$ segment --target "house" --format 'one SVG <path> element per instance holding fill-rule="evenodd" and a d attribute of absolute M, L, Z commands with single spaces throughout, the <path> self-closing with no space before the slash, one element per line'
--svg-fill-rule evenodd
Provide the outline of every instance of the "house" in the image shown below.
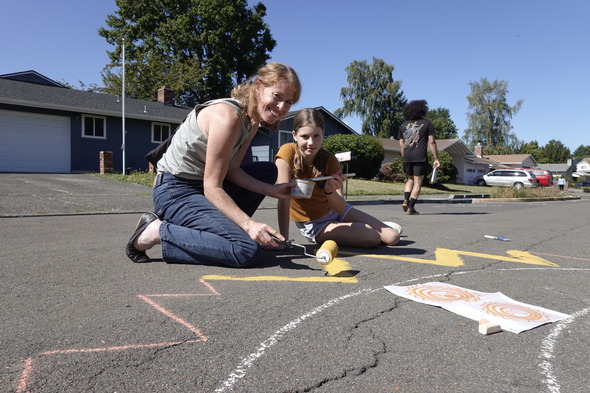
<path fill-rule="evenodd" d="M 291 111 L 281 120 L 277 131 L 272 131 L 261 129 L 254 138 L 251 144 L 252 159 L 259 161 L 273 161 L 275 155 L 282 144 L 293 142 L 292 132 L 293 130 L 293 120 L 298 111 Z M 320 106 L 314 108 L 322 113 L 324 120 L 324 125 L 325 129 L 324 138 L 334 134 L 357 134 L 354 130 L 324 107 Z"/>
<path fill-rule="evenodd" d="M 147 170 L 149 165 L 144 155 L 167 138 L 186 117 L 191 109 L 174 105 L 172 92 L 164 87 L 157 92 L 157 102 L 125 98 L 125 117 L 120 96 L 71 89 L 34 71 L 26 71 L 0 76 L 0 172 L 27 172 L 60 173 L 100 171 L 100 152 L 113 152 L 112 166 L 115 171 L 122 172 L 124 159 L 126 169 Z M 251 145 L 251 160 L 272 161 L 278 149 L 283 143 L 292 141 L 293 119 L 297 111 L 292 111 L 279 123 L 279 131 L 259 130 Z M 326 130 L 325 137 L 337 133 L 356 133 L 352 129 L 323 107 L 316 107 L 324 116 Z M 125 147 L 123 151 L 123 118 L 125 122 Z"/>
<path fill-rule="evenodd" d="M 486 155 L 485 158 L 500 164 L 505 167 L 522 168 L 539 168 L 539 165 L 532 155 L 528 154 L 512 154 L 508 155 Z"/>
<path fill-rule="evenodd" d="M 577 178 L 577 181 L 585 183 L 590 181 L 590 158 L 585 158 L 581 160 L 576 164 L 575 172 L 572 173 L 572 177 Z"/>
<path fill-rule="evenodd" d="M 570 158 L 567 163 L 563 164 L 540 164 L 540 169 L 543 169 L 551 171 L 553 177 L 565 177 L 571 179 L 574 172 L 574 167 Z"/>
<path fill-rule="evenodd" d="M 27 71 L 11 74 L 0 75 L 0 140 L 0 172 L 30 172 L 61 173 L 99 171 L 99 155 L 101 151 L 113 151 L 113 169 L 120 172 L 123 166 L 122 101 L 119 96 L 70 89 L 34 71 Z M 148 164 L 143 156 L 169 135 L 184 119 L 190 110 L 173 104 L 169 90 L 162 88 L 158 93 L 158 101 L 147 101 L 125 98 L 125 168 L 147 170 Z"/>
<path fill-rule="evenodd" d="M 484 174 L 497 167 L 499 163 L 489 159 L 478 156 L 471 151 L 460 139 L 437 139 L 437 145 L 438 151 L 445 151 L 449 153 L 458 171 L 456 182 L 459 184 L 473 184 Z M 378 138 L 384 148 L 385 153 L 385 157 L 382 163 L 387 163 L 392 162 L 401 157 L 399 140 L 383 138 Z"/>

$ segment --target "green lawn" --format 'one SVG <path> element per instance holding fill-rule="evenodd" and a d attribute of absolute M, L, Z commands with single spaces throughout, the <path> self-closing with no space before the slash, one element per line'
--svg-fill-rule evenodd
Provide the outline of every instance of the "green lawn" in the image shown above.
<path fill-rule="evenodd" d="M 446 194 L 488 194 L 493 198 L 524 198 L 547 197 L 553 197 L 561 195 L 557 189 L 551 188 L 529 188 L 518 190 L 508 187 L 497 187 L 475 186 L 452 184 L 438 184 L 434 187 L 424 186 L 421 191 L 421 195 Z M 404 183 L 395 183 L 356 179 L 353 178 L 348 180 L 347 196 L 392 195 L 403 195 Z M 135 183 L 145 185 L 151 187 L 156 174 L 146 172 L 134 171 L 125 175 L 115 173 L 102 175 L 95 173 L 91 173 L 90 175 L 96 176 L 112 180 Z"/>
<path fill-rule="evenodd" d="M 350 179 L 348 186 L 348 196 L 376 195 L 403 195 L 403 191 L 404 183 L 392 183 L 355 179 Z M 475 193 L 479 194 L 491 192 L 489 187 L 470 186 L 451 184 L 440 185 L 436 188 L 428 187 L 423 187 L 421 193 L 424 194 L 464 194 Z M 115 173 L 102 175 L 93 172 L 91 175 L 112 180 L 135 183 L 148 186 L 152 186 L 155 174 L 144 172 L 134 171 L 125 175 Z"/>

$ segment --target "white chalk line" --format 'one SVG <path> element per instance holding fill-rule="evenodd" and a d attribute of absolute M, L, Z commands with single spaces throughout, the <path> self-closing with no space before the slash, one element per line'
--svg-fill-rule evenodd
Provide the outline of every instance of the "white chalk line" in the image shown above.
<path fill-rule="evenodd" d="M 578 318 L 584 316 L 590 312 L 590 308 L 586 308 L 572 314 L 571 317 L 557 323 L 547 337 L 541 342 L 541 352 L 540 357 L 543 359 L 540 366 L 545 377 L 545 383 L 550 393 L 560 393 L 560 386 L 554 372 L 554 368 L 551 361 L 554 357 L 554 351 L 558 338 L 562 331 L 574 322 Z"/>
<path fill-rule="evenodd" d="M 214 391 L 219 393 L 231 390 L 237 381 L 246 375 L 246 370 L 252 366 L 257 359 L 264 355 L 267 350 L 278 342 L 280 338 L 290 331 L 294 329 L 304 321 L 321 312 L 347 299 L 363 294 L 368 294 L 384 288 L 378 288 L 376 289 L 365 289 L 348 294 L 342 296 L 331 300 L 317 307 L 311 311 L 293 320 L 278 330 L 266 340 L 262 342 L 254 352 L 244 358 L 234 371 L 230 375 L 228 379 L 221 384 L 221 386 Z M 422 278 L 431 278 L 444 276 L 444 273 L 432 276 Z M 398 285 L 420 279 L 411 279 L 395 285 Z"/>
<path fill-rule="evenodd" d="M 293 320 L 278 330 L 267 339 L 261 343 L 255 351 L 249 355 L 245 357 L 237 367 L 215 392 L 220 393 L 232 390 L 237 381 L 246 376 L 246 372 L 254 363 L 257 360 L 265 354 L 266 350 L 273 346 L 288 332 L 298 327 L 301 323 L 325 310 L 346 300 L 362 294 L 369 294 L 385 288 L 380 287 L 376 289 L 365 289 L 361 290 L 335 298 L 315 308 L 311 311 Z M 580 268 L 552 268 L 526 268 L 498 269 L 498 271 L 542 270 L 590 271 L 590 269 Z M 417 281 L 433 279 L 439 277 L 445 277 L 450 274 L 444 273 L 405 280 L 391 285 L 402 285 Z M 551 390 L 551 393 L 559 393 L 559 385 L 556 378 L 551 375 L 546 377 L 545 385 L 549 386 L 555 386 L 557 390 Z M 450 275 L 458 275 L 485 272 L 481 270 L 467 271 L 454 272 Z M 549 369 L 552 369 L 552 364 L 548 363 Z M 561 322 L 570 321 L 571 317 Z"/>

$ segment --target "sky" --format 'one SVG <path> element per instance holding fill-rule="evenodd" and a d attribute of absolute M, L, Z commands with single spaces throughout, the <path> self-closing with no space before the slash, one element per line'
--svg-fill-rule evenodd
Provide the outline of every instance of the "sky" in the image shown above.
<path fill-rule="evenodd" d="M 590 107 L 590 0 L 498 0 L 494 1 L 454 0 L 300 0 L 295 2 L 282 0 L 261 0 L 267 7 L 266 21 L 277 44 L 271 55 L 271 60 L 286 63 L 296 70 L 303 84 L 302 98 L 292 109 L 322 106 L 332 113 L 341 106 L 340 89 L 348 86 L 346 68 L 353 60 L 372 62 L 374 57 L 394 66 L 393 79 L 402 82 L 401 88 L 407 100 L 426 99 L 431 109 L 442 107 L 448 109 L 461 139 L 467 126 L 469 82 L 504 80 L 508 85 L 507 103 L 512 106 L 519 98 L 524 100 L 520 110 L 511 120 L 515 137 L 526 142 L 537 141 L 541 147 L 553 139 L 560 141 L 572 152 L 581 145 L 590 145 L 590 126 L 586 116 Z M 76 86 L 96 84 L 102 86 L 101 70 L 109 63 L 107 51 L 115 49 L 97 34 L 99 27 L 106 27 L 105 18 L 118 9 L 114 0 L 31 0 L 26 2 L 7 1 L 2 5 L 3 20 L 0 26 L 0 74 L 34 70 L 54 80 Z M 342 119 L 358 133 L 361 129 L 361 121 L 357 116 Z M 259 1 L 247 0 L 250 7 Z"/>

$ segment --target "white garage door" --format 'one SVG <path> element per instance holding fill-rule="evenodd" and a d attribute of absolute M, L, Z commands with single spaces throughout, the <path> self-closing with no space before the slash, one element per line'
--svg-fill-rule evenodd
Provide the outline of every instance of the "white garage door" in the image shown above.
<path fill-rule="evenodd" d="M 0 172 L 30 172 L 67 173 L 71 172 L 70 143 L 70 125 L 68 117 L 34 114 L 0 110 Z"/>

